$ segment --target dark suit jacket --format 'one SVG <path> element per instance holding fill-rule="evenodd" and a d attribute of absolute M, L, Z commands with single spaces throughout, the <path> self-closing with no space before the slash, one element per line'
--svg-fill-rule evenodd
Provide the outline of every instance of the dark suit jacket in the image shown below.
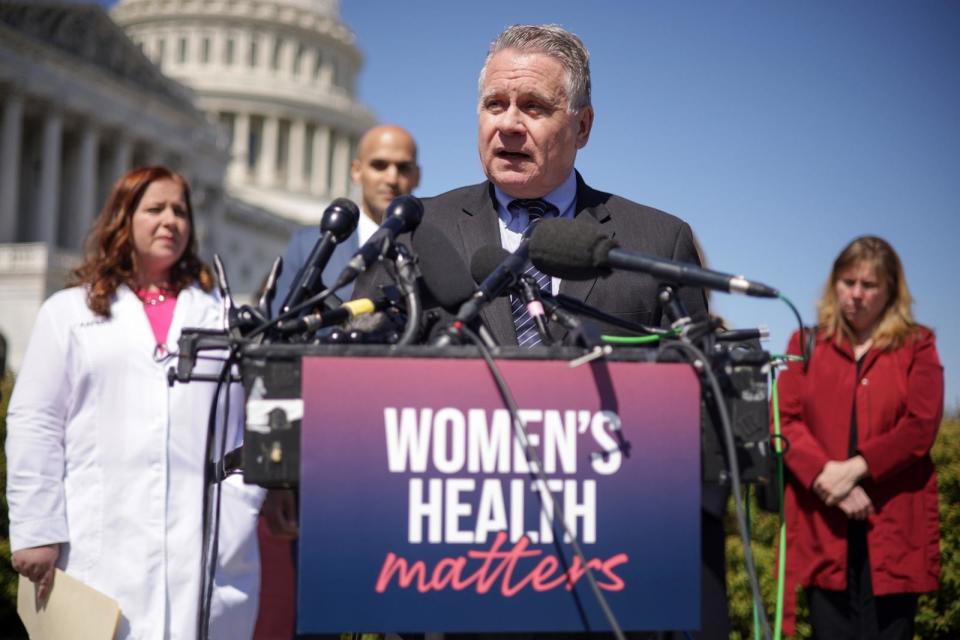
<path fill-rule="evenodd" d="M 578 173 L 575 216 L 596 226 L 603 233 L 616 239 L 622 247 L 651 255 L 699 264 L 690 226 L 675 216 L 588 187 Z M 489 245 L 500 246 L 500 233 L 493 187 L 489 181 L 423 200 L 424 220 L 443 232 L 467 263 L 479 248 Z M 658 282 L 644 274 L 616 271 L 608 276 L 585 281 L 561 281 L 560 292 L 614 315 L 649 325 L 660 325 L 662 313 L 657 301 Z M 500 345 L 517 345 L 516 336 L 508 298 L 502 297 L 495 300 L 481 312 L 481 318 Z M 707 313 L 703 290 L 696 288 L 680 288 L 680 298 L 692 316 Z M 371 295 L 384 277 L 371 269 L 358 280 L 355 295 Z M 624 333 L 615 327 L 601 325 L 605 333 Z"/>
<path fill-rule="evenodd" d="M 700 264 L 689 225 L 676 216 L 588 187 L 578 172 L 575 217 L 594 225 L 603 233 L 614 238 L 624 248 L 659 257 Z M 485 182 L 455 190 L 424 200 L 424 220 L 441 231 L 468 263 L 477 250 L 488 245 L 501 246 L 496 202 L 491 182 Z M 609 313 L 649 325 L 661 325 L 662 311 L 657 301 L 658 283 L 646 274 L 616 271 L 606 277 L 583 281 L 562 280 L 560 288 L 561 292 Z M 724 561 L 722 515 L 726 501 L 727 489 L 706 483 L 702 488 L 702 507 L 704 511 L 704 574 L 719 577 L 712 581 L 721 586 L 709 592 L 701 592 L 705 599 L 718 602 L 721 614 L 725 611 L 725 596 L 722 590 Z M 517 345 L 516 336 L 508 298 L 502 297 L 495 300 L 481 312 L 480 316 L 500 345 Z M 698 288 L 680 288 L 678 294 L 687 311 L 695 317 L 707 314 L 707 303 L 703 290 Z M 386 282 L 384 271 L 371 268 L 358 279 L 354 296 L 374 295 L 376 287 Z M 706 613 L 703 623 L 709 626 L 722 617 L 724 622 L 715 624 L 724 638 L 728 625 L 724 615 Z M 605 333 L 622 334 L 622 330 L 606 325 L 600 325 Z M 550 637 L 581 638 L 579 634 L 551 634 Z M 481 633 L 482 638 L 501 637 Z"/>

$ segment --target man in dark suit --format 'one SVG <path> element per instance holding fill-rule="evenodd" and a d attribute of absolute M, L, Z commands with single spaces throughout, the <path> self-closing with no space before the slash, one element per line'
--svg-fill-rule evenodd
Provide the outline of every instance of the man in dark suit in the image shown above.
<path fill-rule="evenodd" d="M 493 245 L 514 251 L 532 220 L 539 217 L 576 218 L 615 238 L 624 247 L 657 256 L 699 264 L 690 226 L 674 216 L 589 187 L 574 168 L 577 151 L 588 143 L 594 118 L 590 95 L 589 54 L 578 37 L 555 25 L 508 27 L 492 44 L 480 75 L 479 126 L 479 153 L 487 181 L 424 200 L 424 221 L 439 229 L 466 260 L 483 246 Z M 543 286 L 569 295 L 609 313 L 647 324 L 660 325 L 663 315 L 657 300 L 657 281 L 643 274 L 616 272 L 609 276 L 586 281 L 572 281 L 544 278 Z M 704 499 L 704 548 L 702 637 L 727 637 L 729 628 L 724 581 L 723 531 L 721 519 L 724 497 L 720 491 L 719 501 Z M 481 318 L 499 344 L 530 346 L 528 327 L 507 298 L 496 299 L 482 311 Z M 680 289 L 680 298 L 692 316 L 706 314 L 706 300 L 701 288 Z M 377 276 L 364 275 L 356 288 L 368 295 Z"/>
<path fill-rule="evenodd" d="M 373 127 L 362 138 L 358 146 L 357 155 L 351 166 L 351 179 L 361 190 L 361 214 L 357 231 L 336 247 L 323 272 L 322 281 L 329 286 L 343 269 L 356 250 L 373 234 L 382 222 L 385 209 L 395 197 L 411 193 L 419 185 L 420 169 L 417 163 L 417 146 L 411 134 L 399 126 L 387 124 Z M 319 238 L 319 224 L 296 231 L 288 246 L 283 257 L 283 271 L 278 281 L 273 312 L 275 316 L 296 276 Z M 350 299 L 352 292 L 352 284 L 337 293 L 342 299 Z"/>
<path fill-rule="evenodd" d="M 532 217 L 524 201 L 546 202 L 546 215 L 586 221 L 630 249 L 683 261 L 697 262 L 691 229 L 685 222 L 668 214 L 589 187 L 574 168 L 577 151 L 587 144 L 593 123 L 587 50 L 576 36 L 556 26 L 514 26 L 504 31 L 492 45 L 480 76 L 479 127 L 479 153 L 487 181 L 424 200 L 425 220 L 441 230 L 467 261 L 481 246 L 498 245 L 512 252 L 517 246 Z M 608 277 L 586 281 L 552 281 L 552 288 L 617 316 L 647 324 L 660 324 L 662 314 L 657 301 L 657 283 L 649 276 L 619 272 Z M 480 316 L 498 342 L 504 345 L 517 345 L 516 323 L 509 298 L 499 298 L 483 310 Z M 705 314 L 706 303 L 701 289 L 682 289 L 680 297 L 692 314 Z"/>

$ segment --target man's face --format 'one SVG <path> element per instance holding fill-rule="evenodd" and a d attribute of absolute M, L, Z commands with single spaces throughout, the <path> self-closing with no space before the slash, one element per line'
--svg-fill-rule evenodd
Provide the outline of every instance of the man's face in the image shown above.
<path fill-rule="evenodd" d="M 382 221 L 384 210 L 396 196 L 410 194 L 419 184 L 419 168 L 416 162 L 416 153 L 414 141 L 402 130 L 389 129 L 384 131 L 375 130 L 362 140 L 358 154 L 351 167 L 351 176 L 354 183 L 360 186 L 364 208 L 379 225 Z"/>
<path fill-rule="evenodd" d="M 568 112 L 567 75 L 560 62 L 547 55 L 507 49 L 496 54 L 488 63 L 481 90 L 479 113 L 479 151 L 484 170 L 488 178 L 510 196 L 517 198 L 533 198 L 542 197 L 560 185 L 572 171 L 577 151 L 587 143 L 593 119 L 592 107 L 583 108 L 578 114 Z"/>

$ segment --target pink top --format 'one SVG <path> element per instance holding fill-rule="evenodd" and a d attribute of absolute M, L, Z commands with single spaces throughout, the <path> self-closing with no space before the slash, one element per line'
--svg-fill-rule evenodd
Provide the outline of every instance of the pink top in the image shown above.
<path fill-rule="evenodd" d="M 170 292 L 165 290 L 156 290 L 150 291 L 141 289 L 135 293 L 143 302 L 145 312 L 149 321 L 158 345 L 165 344 L 178 298 Z"/>

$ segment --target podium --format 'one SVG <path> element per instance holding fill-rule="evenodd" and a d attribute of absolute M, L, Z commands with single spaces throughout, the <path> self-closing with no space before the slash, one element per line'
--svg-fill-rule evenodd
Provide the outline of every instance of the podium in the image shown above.
<path fill-rule="evenodd" d="M 346 630 L 477 632 L 533 632 L 606 631 L 610 628 L 547 496 L 552 492 L 622 630 L 694 629 L 699 627 L 700 551 L 700 387 L 689 365 L 653 362 L 651 353 L 635 350 L 616 351 L 607 358 L 571 368 L 568 362 L 582 352 L 562 348 L 494 351 L 495 362 L 514 399 L 540 468 L 533 469 L 515 433 L 511 415 L 487 365 L 473 347 L 267 346 L 247 347 L 241 365 L 248 401 L 248 421 L 244 453 L 245 478 L 269 486 L 300 486 L 298 633 L 336 633 Z"/>

